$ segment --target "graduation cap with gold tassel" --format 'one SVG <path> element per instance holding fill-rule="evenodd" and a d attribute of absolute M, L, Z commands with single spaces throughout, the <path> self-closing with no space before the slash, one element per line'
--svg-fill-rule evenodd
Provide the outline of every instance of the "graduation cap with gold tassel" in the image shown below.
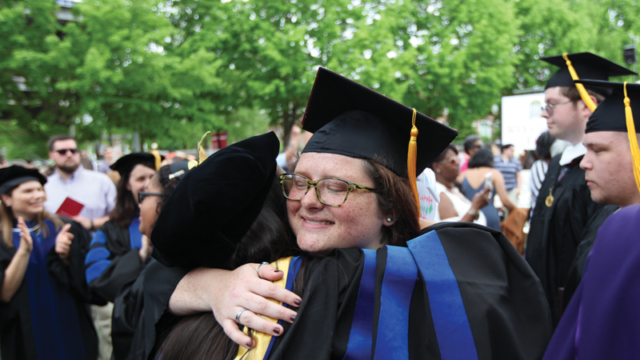
<path fill-rule="evenodd" d="M 640 119 L 640 84 L 623 82 L 624 83 L 592 80 L 580 80 L 579 83 L 591 89 L 596 88 L 607 89 L 610 93 L 590 117 L 586 127 L 585 133 L 601 131 L 606 131 L 627 132 L 630 145 L 630 151 L 632 156 L 634 177 L 640 193 L 640 150 L 637 139 L 637 129 L 640 129 L 640 123 L 635 123 L 635 119 Z"/>
<path fill-rule="evenodd" d="M 410 108 L 379 93 L 325 68 L 320 67 L 318 71 L 303 119 L 303 129 L 314 134 L 304 148 L 303 153 L 313 152 L 337 154 L 357 158 L 375 160 L 401 177 L 408 178 L 419 208 L 419 197 L 415 178 L 457 137 L 458 132 Z M 409 141 L 409 150 L 407 155 L 407 141 Z"/>
<path fill-rule="evenodd" d="M 119 172 L 120 176 L 123 178 L 132 171 L 135 166 L 140 164 L 145 166 L 151 169 L 158 170 L 163 159 L 163 158 L 160 154 L 137 152 L 120 157 L 115 163 L 110 166 L 111 169 Z"/>
<path fill-rule="evenodd" d="M 569 54 L 565 52 L 561 55 L 541 58 L 541 60 L 561 68 L 552 75 L 546 85 L 545 89 L 558 86 L 567 87 L 576 87 L 578 90 L 582 99 L 592 112 L 596 109 L 596 105 L 583 85 L 574 81 L 583 79 L 608 81 L 610 77 L 636 74 L 636 73 L 618 64 L 597 55 L 587 52 Z M 606 95 L 606 91 L 598 88 L 593 88 L 590 90 Z"/>

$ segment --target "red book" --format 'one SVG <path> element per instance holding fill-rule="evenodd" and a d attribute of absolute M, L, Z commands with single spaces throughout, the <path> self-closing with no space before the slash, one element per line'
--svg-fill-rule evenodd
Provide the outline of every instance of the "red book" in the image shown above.
<path fill-rule="evenodd" d="M 56 212 L 56 214 L 62 216 L 71 218 L 77 216 L 81 211 L 84 207 L 84 205 L 68 197 L 67 197 L 60 206 Z"/>

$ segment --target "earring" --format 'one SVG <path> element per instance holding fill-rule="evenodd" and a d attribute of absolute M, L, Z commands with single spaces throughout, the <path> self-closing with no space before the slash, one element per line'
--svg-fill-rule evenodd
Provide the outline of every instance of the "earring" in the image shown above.
<path fill-rule="evenodd" d="M 439 173 L 442 171 L 439 169 L 435 170 Z"/>
<path fill-rule="evenodd" d="M 386 220 L 388 221 L 386 222 L 390 222 L 389 223 L 393 221 L 394 220 L 390 217 L 389 216 Z"/>

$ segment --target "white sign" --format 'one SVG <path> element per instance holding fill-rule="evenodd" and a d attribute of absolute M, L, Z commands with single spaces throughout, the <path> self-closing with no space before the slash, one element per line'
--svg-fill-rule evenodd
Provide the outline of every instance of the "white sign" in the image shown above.
<path fill-rule="evenodd" d="M 514 144 L 517 150 L 535 150 L 536 145 L 535 143 L 540 134 L 548 129 L 546 119 L 541 117 L 541 109 L 544 105 L 544 93 L 538 93 L 534 94 L 520 95 L 502 97 L 502 119 L 501 123 L 502 129 L 502 144 Z"/>

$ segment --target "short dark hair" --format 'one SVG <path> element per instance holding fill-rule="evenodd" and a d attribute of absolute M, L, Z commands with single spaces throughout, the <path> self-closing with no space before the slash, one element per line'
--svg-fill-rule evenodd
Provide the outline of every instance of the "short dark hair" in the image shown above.
<path fill-rule="evenodd" d="M 578 101 L 582 99 L 578 90 L 576 87 L 560 86 L 560 93 L 564 96 L 570 99 L 571 102 L 575 105 Z M 600 103 L 604 100 L 605 96 L 597 92 L 587 89 L 588 94 L 595 97 L 596 101 L 596 105 Z"/>
<path fill-rule="evenodd" d="M 535 154 L 538 159 L 547 160 L 552 159 L 551 152 L 551 147 L 556 139 L 551 135 L 550 135 L 549 131 L 545 131 L 540 135 L 536 141 L 536 145 Z"/>
<path fill-rule="evenodd" d="M 53 151 L 53 149 L 54 143 L 58 141 L 73 140 L 75 141 L 75 137 L 69 135 L 61 134 L 59 135 L 55 135 L 51 137 L 48 141 L 48 145 L 49 151 Z"/>
<path fill-rule="evenodd" d="M 467 153 L 475 147 L 475 143 L 479 140 L 481 140 L 481 137 L 477 135 L 470 135 L 465 138 L 463 145 L 464 151 Z"/>
<path fill-rule="evenodd" d="M 468 164 L 468 168 L 489 167 L 494 167 L 494 158 L 493 153 L 490 148 L 484 147 L 476 152 L 470 159 Z"/>
<path fill-rule="evenodd" d="M 501 152 L 503 152 L 507 149 L 514 147 L 514 145 L 512 144 L 505 144 L 501 146 Z"/>

